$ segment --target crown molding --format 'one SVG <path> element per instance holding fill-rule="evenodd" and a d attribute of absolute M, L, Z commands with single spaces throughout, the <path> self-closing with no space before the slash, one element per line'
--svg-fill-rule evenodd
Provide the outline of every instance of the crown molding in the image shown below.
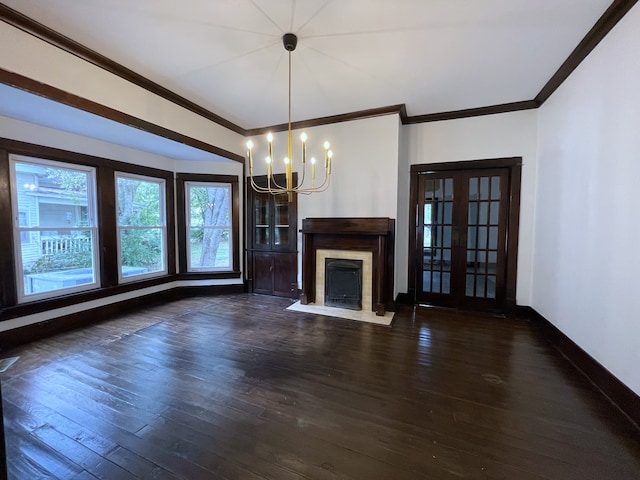
<path fill-rule="evenodd" d="M 375 108 L 336 115 L 323 117 L 301 121 L 291 122 L 291 129 L 298 129 L 338 123 L 369 118 L 379 116 L 397 114 L 402 117 L 407 112 L 404 104 Z M 288 130 L 288 123 L 271 126 L 249 129 L 245 132 L 247 136 L 251 136 L 263 134 L 271 132 L 279 132 Z"/>
<path fill-rule="evenodd" d="M 576 47 L 565 61 L 549 80 L 534 99 L 541 106 L 559 87 L 579 65 L 594 49 L 639 0 L 614 0 L 610 6 Z"/>
<path fill-rule="evenodd" d="M 518 111 L 538 108 L 539 104 L 534 100 L 515 102 L 503 104 L 445 112 L 406 117 L 403 121 L 403 124 L 413 124 L 447 120 L 458 119 Z"/>
<path fill-rule="evenodd" d="M 202 107 L 137 73 L 56 31 L 5 5 L 0 2 L 0 20 L 84 60 L 97 66 L 138 86 L 167 100 L 241 135 L 245 135 L 245 129 Z"/>
<path fill-rule="evenodd" d="M 52 100 L 107 119 L 125 125 L 204 151 L 218 155 L 240 163 L 244 163 L 244 157 L 194 138 L 181 134 L 177 132 L 92 101 L 10 71 L 0 68 L 0 83 Z"/>
<path fill-rule="evenodd" d="M 565 61 L 543 87 L 534 99 L 495 105 L 452 111 L 408 116 L 404 104 L 383 107 L 295 122 L 290 125 L 292 129 L 306 128 L 392 114 L 399 114 L 402 124 L 412 124 L 457 119 L 540 108 L 546 101 L 637 2 L 639 0 L 614 0 L 608 8 Z M 165 99 L 244 136 L 251 136 L 271 132 L 287 131 L 288 123 L 249 129 L 245 129 L 217 115 L 106 57 L 32 19 L 0 3 L 0 19 L 11 25 L 123 78 Z"/>

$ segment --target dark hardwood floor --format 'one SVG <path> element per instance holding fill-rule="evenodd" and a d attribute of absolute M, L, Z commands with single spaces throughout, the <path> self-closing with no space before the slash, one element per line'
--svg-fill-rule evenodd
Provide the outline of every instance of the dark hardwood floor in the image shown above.
<path fill-rule="evenodd" d="M 3 357 L 19 355 L 20 359 L 2 378 L 9 478 L 30 480 L 44 478 L 73 479 L 354 479 L 363 480 L 390 479 L 640 479 L 640 432 L 525 321 L 409 309 L 397 314 L 392 328 L 284 310 L 288 299 L 243 294 L 228 296 L 190 298 L 136 312 L 3 353 Z"/>

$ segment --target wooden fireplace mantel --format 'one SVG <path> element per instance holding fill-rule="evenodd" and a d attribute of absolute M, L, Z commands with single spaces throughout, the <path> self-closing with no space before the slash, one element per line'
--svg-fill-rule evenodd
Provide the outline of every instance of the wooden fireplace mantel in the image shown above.
<path fill-rule="evenodd" d="M 302 290 L 300 301 L 304 305 L 315 302 L 316 280 L 316 252 L 320 249 L 365 251 L 373 253 L 373 262 L 372 289 L 373 303 L 372 308 L 379 316 L 384 315 L 386 310 L 394 310 L 393 296 L 394 274 L 395 220 L 387 217 L 356 217 L 348 218 L 338 217 L 336 218 L 311 218 L 303 219 L 301 232 L 303 236 L 302 269 Z"/>

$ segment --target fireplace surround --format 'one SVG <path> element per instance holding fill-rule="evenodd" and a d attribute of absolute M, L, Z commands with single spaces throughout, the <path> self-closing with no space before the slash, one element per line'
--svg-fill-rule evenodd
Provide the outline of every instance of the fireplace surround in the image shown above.
<path fill-rule="evenodd" d="M 371 274 L 366 276 L 370 278 L 369 285 L 363 284 L 363 291 L 370 291 L 371 295 L 367 298 L 363 295 L 362 309 L 372 311 L 381 317 L 387 310 L 393 311 L 394 264 L 395 220 L 387 217 L 340 217 L 336 218 L 307 218 L 302 221 L 303 246 L 302 259 L 302 289 L 300 304 L 322 303 L 324 298 L 316 298 L 317 268 L 317 261 L 318 251 L 330 250 L 347 252 L 346 259 L 349 251 L 358 256 L 363 252 L 370 252 L 371 264 Z M 363 283 L 367 281 L 363 274 Z"/>

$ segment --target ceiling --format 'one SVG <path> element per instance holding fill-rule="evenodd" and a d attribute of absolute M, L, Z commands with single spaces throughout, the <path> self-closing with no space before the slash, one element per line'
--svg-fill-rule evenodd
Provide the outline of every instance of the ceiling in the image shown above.
<path fill-rule="evenodd" d="M 408 117 L 533 100 L 609 6 L 612 0 L 205 0 L 164 1 L 154 0 L 0 0 L 6 5 L 247 130 L 287 122 L 287 55 L 280 37 L 290 31 L 299 35 L 298 47 L 292 54 L 292 122 L 405 104 Z"/>

